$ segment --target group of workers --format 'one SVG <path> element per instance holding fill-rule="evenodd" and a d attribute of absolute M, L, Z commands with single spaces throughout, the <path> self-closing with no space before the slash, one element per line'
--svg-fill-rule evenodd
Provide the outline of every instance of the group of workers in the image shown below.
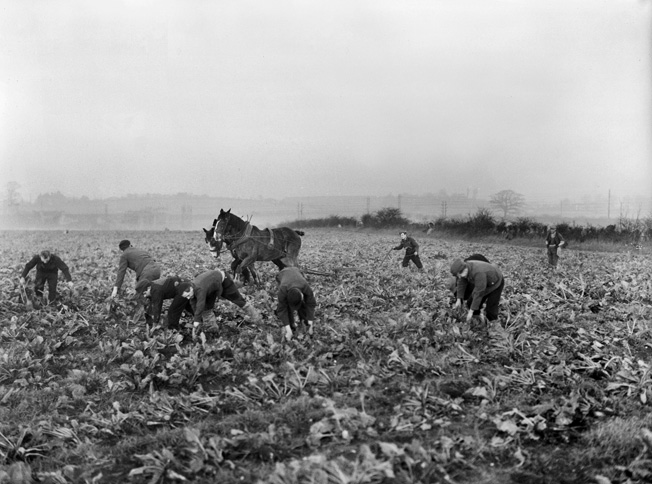
<path fill-rule="evenodd" d="M 197 327 L 203 323 L 219 330 L 214 310 L 216 301 L 220 298 L 230 301 L 242 310 L 254 323 L 262 320 L 261 314 L 243 297 L 233 279 L 224 271 L 217 269 L 202 272 L 191 280 L 186 280 L 176 275 L 162 276 L 162 268 L 147 251 L 132 246 L 130 240 L 122 240 L 118 246 L 121 252 L 116 280 L 110 298 L 115 299 L 122 286 L 127 270 L 133 270 L 136 276 L 135 293 L 145 308 L 145 316 L 148 324 L 160 324 L 164 300 L 171 300 L 167 314 L 167 327 L 179 329 L 184 311 L 193 315 L 193 326 Z M 500 297 L 505 285 L 504 277 L 499 267 L 491 263 L 482 254 L 475 254 L 463 260 L 455 259 L 450 266 L 451 277 L 448 282 L 448 288 L 455 298 L 454 309 L 460 309 L 465 302 L 468 311 L 466 319 L 469 323 L 475 318 L 484 322 L 498 319 Z M 291 340 L 297 328 L 295 313 L 300 324 L 307 327 L 308 334 L 313 335 L 316 301 L 314 292 L 298 267 L 285 267 L 277 273 L 277 306 L 275 313 L 282 323 L 284 339 Z M 48 299 L 51 303 L 57 299 L 58 271 L 62 272 L 69 286 L 73 286 L 71 274 L 68 267 L 59 256 L 44 250 L 32 258 L 25 266 L 19 281 L 23 287 L 28 273 L 36 266 L 34 292 L 38 299 L 42 298 L 44 286 L 48 283 Z M 423 266 L 419 257 L 419 244 L 406 232 L 402 230 L 400 244 L 391 250 L 406 250 L 401 266 L 406 268 L 411 260 L 422 271 Z M 548 261 L 551 267 L 556 267 L 558 262 L 557 250 L 566 243 L 553 225 L 547 235 L 546 242 Z"/>

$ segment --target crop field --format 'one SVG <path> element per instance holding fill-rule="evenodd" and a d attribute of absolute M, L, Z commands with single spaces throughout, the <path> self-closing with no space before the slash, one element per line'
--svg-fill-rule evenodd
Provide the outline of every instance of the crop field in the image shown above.
<path fill-rule="evenodd" d="M 257 262 L 262 285 L 240 290 L 263 315 L 263 322 L 255 325 L 232 303 L 221 300 L 215 308 L 220 331 L 204 329 L 196 334 L 132 321 L 134 273 L 128 273 L 121 297 L 112 307 L 106 303 L 116 278 L 119 239 L 129 238 L 135 247 L 146 249 L 164 266 L 165 272 L 190 278 L 206 269 L 229 268 L 229 254 L 216 261 L 208 252 L 201 232 L 0 232 L 0 483 L 325 483 L 639 483 L 652 481 L 652 261 L 637 254 L 564 251 L 558 272 L 548 270 L 544 248 L 439 239 L 416 234 L 425 271 L 400 268 L 403 251 L 387 251 L 398 243 L 397 233 L 308 229 L 302 241 L 300 267 L 324 275 L 307 275 L 318 301 L 314 336 L 302 332 L 291 342 L 282 342 L 280 325 L 275 316 L 276 268 L 269 262 Z M 467 324 L 463 313 L 454 312 L 446 285 L 451 261 L 480 252 L 501 267 L 506 279 L 499 321 L 487 327 Z M 29 311 L 22 301 L 18 280 L 25 263 L 41 249 L 51 249 L 69 265 L 75 285 L 71 290 L 59 281 L 60 305 Z"/>

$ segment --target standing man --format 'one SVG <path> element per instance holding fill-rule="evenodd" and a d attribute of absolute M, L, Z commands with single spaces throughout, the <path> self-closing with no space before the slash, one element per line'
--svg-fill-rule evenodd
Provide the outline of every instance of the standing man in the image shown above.
<path fill-rule="evenodd" d="M 140 297 L 145 298 L 145 315 L 147 324 L 156 325 L 160 322 L 161 314 L 164 300 L 169 299 L 173 299 L 176 295 L 176 288 L 183 280 L 178 276 L 173 276 L 163 277 L 153 281 L 146 279 L 142 279 L 135 285 L 136 294 Z"/>
<path fill-rule="evenodd" d="M 184 310 L 193 313 L 194 326 L 198 327 L 202 322 L 217 326 L 216 318 L 213 311 L 216 302 L 219 297 L 229 300 L 244 310 L 254 322 L 260 322 L 262 318 L 257 310 L 243 298 L 232 279 L 221 270 L 210 270 L 197 275 L 192 282 L 181 282 L 176 287 L 176 295 L 168 310 L 168 327 L 178 327 L 180 318 Z"/>
<path fill-rule="evenodd" d="M 470 297 L 466 300 L 469 308 L 466 319 L 469 323 L 474 316 L 483 319 L 480 310 L 484 304 L 486 317 L 490 322 L 498 319 L 500 297 L 504 288 L 504 276 L 498 267 L 490 263 L 482 261 L 464 261 L 457 259 L 451 264 L 451 274 L 457 278 L 457 300 L 453 309 L 460 309 L 465 295 L 467 285 L 472 284 L 473 290 Z"/>
<path fill-rule="evenodd" d="M 407 232 L 403 231 L 400 232 L 401 242 L 398 246 L 394 247 L 393 250 L 399 250 L 403 248 L 407 249 L 406 250 L 405 255 L 402 262 L 402 267 L 407 268 L 410 261 L 414 261 L 413 262 L 420 271 L 423 267 L 418 254 L 419 248 L 419 244 L 412 237 L 408 236 Z"/>
<path fill-rule="evenodd" d="M 549 229 L 545 240 L 547 249 L 548 262 L 550 266 L 554 269 L 556 268 L 558 263 L 559 257 L 557 252 L 559 247 L 563 246 L 565 242 L 562 236 L 558 233 L 555 225 L 552 225 Z"/>
<path fill-rule="evenodd" d="M 313 330 L 314 314 L 316 306 L 316 301 L 313 291 L 305 278 L 297 267 L 286 267 L 277 274 L 276 279 L 278 283 L 278 304 L 275 313 L 281 321 L 283 325 L 283 335 L 288 341 L 292 339 L 293 331 L 297 328 L 294 319 L 294 313 L 296 310 L 300 322 L 308 325 L 308 334 L 313 335 Z"/>
<path fill-rule="evenodd" d="M 111 295 L 112 299 L 116 297 L 123 283 L 127 269 L 135 270 L 137 282 L 143 279 L 147 279 L 151 281 L 161 278 L 161 268 L 149 254 L 145 251 L 131 246 L 130 240 L 122 240 L 119 244 L 119 248 L 122 252 L 118 269 L 116 282 Z"/>
<path fill-rule="evenodd" d="M 34 255 L 30 261 L 25 266 L 20 277 L 20 283 L 24 286 L 26 277 L 32 268 L 36 267 L 36 275 L 34 283 L 34 289 L 35 293 L 38 298 L 42 297 L 45 284 L 47 281 L 48 287 L 48 302 L 51 303 L 55 301 L 57 296 L 58 271 L 61 270 L 67 282 L 69 287 L 73 286 L 72 279 L 68 267 L 59 256 L 53 254 L 48 250 L 43 250 L 38 254 Z"/>

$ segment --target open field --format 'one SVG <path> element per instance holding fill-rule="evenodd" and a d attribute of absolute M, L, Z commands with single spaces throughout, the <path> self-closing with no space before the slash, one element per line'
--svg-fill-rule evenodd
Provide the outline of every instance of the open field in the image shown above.
<path fill-rule="evenodd" d="M 169 272 L 188 277 L 217 266 L 203 243 L 203 232 L 5 232 L 0 234 L 0 483 L 147 483 L 213 482 L 332 483 L 590 483 L 648 483 L 652 475 L 652 332 L 652 261 L 639 255 L 564 251 L 559 272 L 548 272 L 543 248 L 419 238 L 425 272 L 400 269 L 401 252 L 386 253 L 399 242 L 395 233 L 329 231 L 307 229 L 300 257 L 302 267 L 331 274 L 308 276 L 319 303 L 313 339 L 303 334 L 290 343 L 281 343 L 279 323 L 274 319 L 275 267 L 270 263 L 257 263 L 263 286 L 242 291 L 264 315 L 263 324 L 253 325 L 228 301 L 218 303 L 219 333 L 206 332 L 194 340 L 188 334 L 131 323 L 132 301 L 123 298 L 110 313 L 105 300 L 113 285 L 118 258 L 117 242 L 124 237 L 153 254 Z M 501 267 L 506 278 L 500 322 L 488 328 L 467 326 L 462 315 L 452 312 L 444 285 L 451 260 L 479 252 Z M 29 312 L 20 301 L 18 276 L 30 256 L 47 247 L 69 264 L 75 285 L 73 292 L 60 283 L 62 306 Z M 218 266 L 226 269 L 231 259 L 225 254 Z M 122 287 L 133 287 L 133 272 Z"/>

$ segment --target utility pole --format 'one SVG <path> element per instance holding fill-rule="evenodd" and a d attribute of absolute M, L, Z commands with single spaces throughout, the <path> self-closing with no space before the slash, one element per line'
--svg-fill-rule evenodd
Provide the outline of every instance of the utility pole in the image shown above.
<path fill-rule="evenodd" d="M 366 213 L 369 214 L 370 212 L 370 197 L 366 197 Z"/>
<path fill-rule="evenodd" d="M 401 207 L 401 196 L 399 193 L 398 198 L 398 208 L 400 211 Z"/>
<path fill-rule="evenodd" d="M 560 201 L 560 217 L 563 217 L 563 201 L 564 200 Z"/>
<path fill-rule="evenodd" d="M 610 208 L 611 192 L 609 188 L 608 195 L 608 211 L 607 218 L 610 219 Z"/>
<path fill-rule="evenodd" d="M 442 201 L 442 206 L 441 204 L 442 210 L 442 214 L 444 219 L 446 218 L 447 214 L 447 203 L 446 201 Z"/>

